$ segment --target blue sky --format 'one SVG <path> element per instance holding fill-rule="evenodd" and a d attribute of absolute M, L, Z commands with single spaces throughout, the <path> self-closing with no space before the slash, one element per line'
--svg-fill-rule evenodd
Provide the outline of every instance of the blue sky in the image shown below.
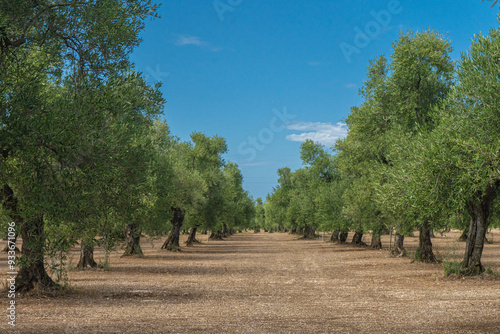
<path fill-rule="evenodd" d="M 351 107 L 361 102 L 357 92 L 364 80 L 368 60 L 384 53 L 390 55 L 391 45 L 401 31 L 431 28 L 446 33 L 454 48 L 453 58 L 458 59 L 461 51 L 466 51 L 474 34 L 485 33 L 492 27 L 497 27 L 498 4 L 490 10 L 491 3 L 478 0 L 456 1 L 421 0 L 417 1 L 367 1 L 337 1 L 315 0 L 306 1 L 222 0 L 172 0 L 162 4 L 159 12 L 162 18 L 147 22 L 145 30 L 142 34 L 143 42 L 134 52 L 132 57 L 137 69 L 145 74 L 150 82 L 163 81 L 162 91 L 167 102 L 164 115 L 173 133 L 185 141 L 191 133 L 197 131 L 226 138 L 230 150 L 224 158 L 239 164 L 244 176 L 244 186 L 256 199 L 270 193 L 276 184 L 278 168 L 285 166 L 295 169 L 301 167 L 299 155 L 300 141 L 310 138 L 330 147 L 335 140 L 346 135 L 347 130 L 343 122 Z"/>

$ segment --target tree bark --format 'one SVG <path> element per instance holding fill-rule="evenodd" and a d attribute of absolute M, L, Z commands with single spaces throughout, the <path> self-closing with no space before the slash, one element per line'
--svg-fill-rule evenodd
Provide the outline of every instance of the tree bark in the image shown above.
<path fill-rule="evenodd" d="M 181 209 L 177 208 L 173 208 L 174 215 L 171 221 L 173 227 L 169 235 L 163 245 L 161 249 L 166 249 L 172 251 L 180 251 L 179 239 L 180 237 L 180 232 L 185 216 L 185 212 Z"/>
<path fill-rule="evenodd" d="M 254 227 L 254 233 L 260 233 L 260 227 L 256 227 L 258 226 Z"/>
<path fill-rule="evenodd" d="M 93 254 L 94 248 L 92 245 L 88 244 L 82 240 L 81 244 L 80 259 L 77 268 L 82 269 L 92 268 L 96 268 L 97 264 L 94 260 Z"/>
<path fill-rule="evenodd" d="M 362 240 L 363 235 L 363 231 L 355 231 L 355 233 L 351 242 L 352 244 L 359 245 L 366 245 Z"/>
<path fill-rule="evenodd" d="M 210 236 L 210 239 L 213 240 L 224 240 L 223 237 L 222 231 L 220 230 L 219 230 L 214 233 L 214 232 L 213 230 Z"/>
<path fill-rule="evenodd" d="M 458 239 L 458 241 L 461 241 L 466 242 L 468 238 L 468 235 L 470 223 L 469 222 L 469 226 L 466 227 L 463 231 L 461 235 Z M 472 220 L 472 217 L 471 218 Z"/>
<path fill-rule="evenodd" d="M 305 239 L 314 239 L 316 238 L 315 231 L 311 226 L 307 225 L 306 224 L 303 230 L 303 234 L 302 238 Z"/>
<path fill-rule="evenodd" d="M 197 226 L 193 226 L 190 231 L 189 237 L 188 238 L 186 242 L 186 246 L 192 246 L 196 243 L 201 243 L 200 241 L 196 239 Z"/>
<path fill-rule="evenodd" d="M 330 242 L 338 242 L 339 240 L 340 231 L 338 230 L 334 230 L 330 238 Z"/>
<path fill-rule="evenodd" d="M 419 229 L 420 233 L 419 238 L 419 245 L 416 252 L 415 257 L 416 260 L 421 261 L 427 263 L 435 263 L 436 259 L 433 253 L 432 246 L 429 224 L 429 221 L 425 221 Z"/>
<path fill-rule="evenodd" d="M 372 235 L 372 237 L 370 247 L 376 249 L 380 249 L 382 248 L 381 237 L 379 233 L 375 233 L 375 231 Z"/>
<path fill-rule="evenodd" d="M 44 249 L 45 241 L 43 216 L 38 216 L 25 221 L 21 228 L 21 236 L 23 240 L 22 253 L 23 260 L 20 265 L 20 269 L 16 278 L 16 292 L 24 292 L 32 290 L 35 286 L 41 290 L 50 290 L 56 287 L 56 283 L 52 279 L 46 272 L 44 265 Z"/>
<path fill-rule="evenodd" d="M 223 238 L 228 238 L 229 236 L 228 229 L 226 224 L 223 224 L 222 233 Z"/>
<path fill-rule="evenodd" d="M 339 243 L 346 243 L 346 242 L 348 235 L 348 231 L 341 231 L 339 235 Z"/>
<path fill-rule="evenodd" d="M 485 270 L 482 265 L 481 260 L 485 240 L 489 222 L 488 220 L 493 200 L 500 185 L 500 181 L 489 187 L 482 196 L 477 196 L 477 200 L 472 202 L 468 203 L 468 210 L 471 217 L 470 222 L 469 230 L 464 258 L 462 265 L 464 272 L 470 275 L 476 275 L 481 273 Z"/>
<path fill-rule="evenodd" d="M 121 256 L 144 256 L 140 245 L 141 231 L 138 222 L 134 222 L 130 224 L 127 224 L 125 234 L 125 240 L 126 248 L 124 254 Z"/>
<path fill-rule="evenodd" d="M 392 254 L 398 256 L 404 256 L 406 255 L 406 251 L 404 248 L 404 235 L 402 235 L 397 232 L 396 233 L 394 239 L 394 249 L 392 250 Z"/>

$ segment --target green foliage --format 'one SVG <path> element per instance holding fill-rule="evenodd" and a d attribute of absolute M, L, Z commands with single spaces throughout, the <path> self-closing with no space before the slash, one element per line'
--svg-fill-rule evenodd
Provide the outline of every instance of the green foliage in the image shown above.
<path fill-rule="evenodd" d="M 442 264 L 445 276 L 447 277 L 453 274 L 459 277 L 462 273 L 462 266 L 460 262 L 456 260 L 444 260 Z"/>

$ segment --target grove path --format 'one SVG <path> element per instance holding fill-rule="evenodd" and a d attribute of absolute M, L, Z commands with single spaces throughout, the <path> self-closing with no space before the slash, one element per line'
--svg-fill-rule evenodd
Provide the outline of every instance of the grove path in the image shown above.
<path fill-rule="evenodd" d="M 160 250 L 162 240 L 142 242 L 145 258 L 119 258 L 119 252 L 111 256 L 111 270 L 69 271 L 70 292 L 58 297 L 39 296 L 21 297 L 18 301 L 18 318 L 15 332 L 30 333 L 500 333 L 500 281 L 495 280 L 443 278 L 442 266 L 413 263 L 408 259 L 390 257 L 387 251 L 376 251 L 363 247 L 333 244 L 317 240 L 311 241 L 297 240 L 297 236 L 280 233 L 265 233 L 255 234 L 248 232 L 235 235 L 226 240 L 206 242 L 206 236 L 199 236 L 205 243 L 173 253 Z M 500 245 L 498 236 L 494 244 L 486 246 L 485 261 L 500 271 Z M 458 234 L 450 234 L 434 239 L 437 250 L 444 254 Z M 414 246 L 417 238 L 407 238 L 408 248 Z M 73 251 L 73 264 L 78 260 L 78 249 Z M 0 332 L 6 328 L 6 320 L 1 321 Z M 102 258 L 102 250 L 97 249 L 96 259 Z M 2 296 L 2 306 L 8 301 Z"/>

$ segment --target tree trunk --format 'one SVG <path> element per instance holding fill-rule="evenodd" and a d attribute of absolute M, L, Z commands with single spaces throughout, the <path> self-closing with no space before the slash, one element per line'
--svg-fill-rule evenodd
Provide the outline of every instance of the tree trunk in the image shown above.
<path fill-rule="evenodd" d="M 461 235 L 458 240 L 459 241 L 461 241 L 466 242 L 468 238 L 468 235 L 470 223 L 469 226 L 466 227 L 463 231 Z"/>
<path fill-rule="evenodd" d="M 316 238 L 315 231 L 313 228 L 306 224 L 303 230 L 303 234 L 302 238 L 305 239 L 314 239 Z"/>
<path fill-rule="evenodd" d="M 348 232 L 346 231 L 341 231 L 339 235 L 339 243 L 346 243 L 347 238 L 348 236 Z"/>
<path fill-rule="evenodd" d="M 210 239 L 213 240 L 224 240 L 223 237 L 222 231 L 220 230 L 216 231 L 215 234 L 213 230 L 210 236 Z"/>
<path fill-rule="evenodd" d="M 81 246 L 80 259 L 77 268 L 82 269 L 92 268 L 96 268 L 98 264 L 94 261 L 93 254 L 94 248 L 92 245 L 85 243 L 82 239 Z"/>
<path fill-rule="evenodd" d="M 394 239 L 394 249 L 392 250 L 392 254 L 398 256 L 404 256 L 406 255 L 406 251 L 404 248 L 404 235 L 402 235 L 397 232 L 396 233 Z"/>
<path fill-rule="evenodd" d="M 191 228 L 189 236 L 186 242 L 186 246 L 193 246 L 193 244 L 197 243 L 201 243 L 200 241 L 196 239 L 196 236 L 197 226 L 195 226 Z"/>
<path fill-rule="evenodd" d="M 481 263 L 481 259 L 488 227 L 489 223 L 488 219 L 490 212 L 491 206 L 500 182 L 497 182 L 497 184 L 490 186 L 486 191 L 484 195 L 478 197 L 476 201 L 469 203 L 468 210 L 471 217 L 464 259 L 462 266 L 466 274 L 475 275 L 482 273 L 484 269 Z"/>
<path fill-rule="evenodd" d="M 375 233 L 375 231 L 372 235 L 371 243 L 370 247 L 376 249 L 380 249 L 382 248 L 381 237 L 379 233 Z"/>
<path fill-rule="evenodd" d="M 357 245 L 366 245 L 362 240 L 363 235 L 363 231 L 356 231 L 354 235 L 351 243 Z"/>
<path fill-rule="evenodd" d="M 260 227 L 254 227 L 254 233 L 260 233 Z"/>
<path fill-rule="evenodd" d="M 338 230 L 334 230 L 330 238 L 330 242 L 338 242 L 339 240 L 339 236 L 341 232 Z"/>
<path fill-rule="evenodd" d="M 173 208 L 174 215 L 171 221 L 173 227 L 167 239 L 163 244 L 162 249 L 166 249 L 172 251 L 180 251 L 179 239 L 180 237 L 180 232 L 185 216 L 185 212 L 181 209 L 177 208 Z"/>
<path fill-rule="evenodd" d="M 141 231 L 138 222 L 134 222 L 130 224 L 127 224 L 125 234 L 125 240 L 126 248 L 124 254 L 121 256 L 144 256 L 140 245 Z"/>
<path fill-rule="evenodd" d="M 432 246 L 429 224 L 426 220 L 419 229 L 420 233 L 419 238 L 419 245 L 416 252 L 415 257 L 416 260 L 421 261 L 427 263 L 435 263 L 436 259 L 433 253 Z"/>
<path fill-rule="evenodd" d="M 223 224 L 222 233 L 223 238 L 228 238 L 229 236 L 228 229 L 226 224 Z"/>
<path fill-rule="evenodd" d="M 43 216 L 39 216 L 25 221 L 21 228 L 21 236 L 23 240 L 22 253 L 23 260 L 20 264 L 20 269 L 16 278 L 16 292 L 24 292 L 32 290 L 35 286 L 41 290 L 50 290 L 57 286 L 56 284 L 46 272 L 44 265 L 44 249 L 45 241 Z"/>

